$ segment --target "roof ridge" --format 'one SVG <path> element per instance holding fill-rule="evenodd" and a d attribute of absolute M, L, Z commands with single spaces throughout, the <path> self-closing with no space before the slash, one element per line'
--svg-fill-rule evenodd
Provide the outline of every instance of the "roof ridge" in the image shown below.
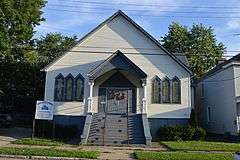
<path fill-rule="evenodd" d="M 58 57 L 53 61 L 43 68 L 41 71 L 46 71 L 52 65 L 57 61 L 66 55 L 68 52 L 70 50 L 80 43 L 86 38 L 89 36 L 98 29 L 119 15 L 121 15 L 134 26 L 139 30 L 146 36 L 150 39 L 160 48 L 175 61 L 187 71 L 191 74 L 193 74 L 192 73 L 191 69 L 187 66 L 178 58 L 173 54 L 167 51 L 156 39 L 139 25 L 128 16 L 121 10 L 119 10 L 116 12 L 111 16 L 101 23 L 96 27 L 84 36 L 74 45 L 67 51 L 59 57 Z"/>

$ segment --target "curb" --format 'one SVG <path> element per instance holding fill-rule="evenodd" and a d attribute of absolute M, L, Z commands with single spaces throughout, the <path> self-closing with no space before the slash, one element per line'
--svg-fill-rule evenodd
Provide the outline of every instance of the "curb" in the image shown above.
<path fill-rule="evenodd" d="M 55 157 L 39 156 L 30 156 L 14 155 L 0 155 L 0 158 L 8 158 L 6 159 L 11 158 L 22 159 L 26 159 L 41 160 L 93 160 L 93 159 L 77 158 L 60 157 Z"/>

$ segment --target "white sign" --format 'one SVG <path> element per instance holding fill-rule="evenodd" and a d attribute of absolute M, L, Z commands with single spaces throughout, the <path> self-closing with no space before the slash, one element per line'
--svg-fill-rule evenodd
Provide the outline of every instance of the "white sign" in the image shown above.
<path fill-rule="evenodd" d="M 37 101 L 36 107 L 35 118 L 36 119 L 49 120 L 53 120 L 53 112 L 54 108 L 53 103 L 46 101 Z"/>

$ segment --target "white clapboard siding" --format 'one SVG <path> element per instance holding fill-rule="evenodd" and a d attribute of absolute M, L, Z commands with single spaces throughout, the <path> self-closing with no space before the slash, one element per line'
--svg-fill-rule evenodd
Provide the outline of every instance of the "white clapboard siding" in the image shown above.
<path fill-rule="evenodd" d="M 65 76 L 71 73 L 74 75 L 80 73 L 86 78 L 85 89 L 85 100 L 89 95 L 89 88 L 86 74 L 111 55 L 112 54 L 94 53 L 90 53 L 76 52 L 78 51 L 111 52 L 118 50 L 124 53 L 132 61 L 147 74 L 147 112 L 149 117 L 162 118 L 188 118 L 190 113 L 191 104 L 190 87 L 190 74 L 181 66 L 176 62 L 147 37 L 123 17 L 120 15 L 93 33 L 75 47 L 69 52 L 47 69 L 46 89 L 45 94 L 45 99 L 53 100 L 54 90 L 54 79 L 60 72 Z M 176 75 L 181 81 L 181 104 L 151 104 L 151 80 L 156 74 L 161 78 L 166 76 L 171 79 Z M 94 105 L 97 105 L 97 89 L 95 86 L 94 93 Z M 96 48 L 87 48 L 81 46 L 93 46 Z M 126 54 L 130 52 L 135 54 Z M 141 94 L 139 90 L 138 88 L 138 94 Z M 158 55 L 151 55 L 153 54 L 160 54 Z M 140 100 L 138 100 L 140 106 Z M 148 49 L 141 49 L 146 48 Z"/>

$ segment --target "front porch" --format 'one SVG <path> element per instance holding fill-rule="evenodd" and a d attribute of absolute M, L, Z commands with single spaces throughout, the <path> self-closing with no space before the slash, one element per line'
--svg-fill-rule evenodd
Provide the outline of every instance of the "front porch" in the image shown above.
<path fill-rule="evenodd" d="M 88 144 L 92 143 L 101 145 L 124 144 L 150 144 L 151 138 L 147 117 L 146 98 L 147 93 L 146 86 L 146 81 L 147 75 L 124 55 L 124 54 L 118 51 L 89 73 L 89 93 L 87 115 L 83 133 L 81 137 L 83 143 Z M 135 137 L 138 133 L 139 137 Z"/>

